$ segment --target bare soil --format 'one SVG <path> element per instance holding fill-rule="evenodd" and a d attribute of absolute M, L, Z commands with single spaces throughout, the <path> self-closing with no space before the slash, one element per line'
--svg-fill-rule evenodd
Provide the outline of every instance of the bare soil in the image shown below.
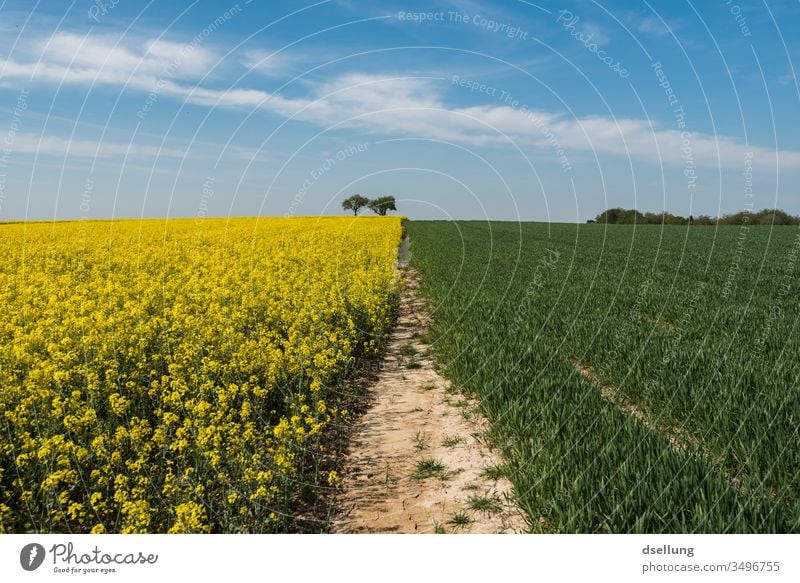
<path fill-rule="evenodd" d="M 336 501 L 337 512 L 331 530 L 337 533 L 514 533 L 528 531 L 524 516 L 514 504 L 511 484 L 504 478 L 489 477 L 483 472 L 501 462 L 482 440 L 488 422 L 478 413 L 475 401 L 466 398 L 435 370 L 425 338 L 430 321 L 426 304 L 418 293 L 419 276 L 413 269 L 405 268 L 397 325 L 390 337 L 382 360 L 376 364 L 370 389 L 371 404 L 355 428 L 342 474 L 341 490 Z"/>

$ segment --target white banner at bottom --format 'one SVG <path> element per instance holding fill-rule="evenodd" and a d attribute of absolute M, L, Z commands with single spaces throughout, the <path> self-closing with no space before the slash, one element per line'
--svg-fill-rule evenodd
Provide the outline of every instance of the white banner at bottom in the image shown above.
<path fill-rule="evenodd" d="M 516 581 L 693 581 L 726 582 L 733 581 L 800 582 L 800 535 L 196 535 L 31 535 L 0 535 L 0 581 L 44 582 L 49 581 L 106 581 L 110 583 L 150 581 L 315 581 L 380 582 L 384 581 L 445 582 L 497 581 L 506 578 Z"/>

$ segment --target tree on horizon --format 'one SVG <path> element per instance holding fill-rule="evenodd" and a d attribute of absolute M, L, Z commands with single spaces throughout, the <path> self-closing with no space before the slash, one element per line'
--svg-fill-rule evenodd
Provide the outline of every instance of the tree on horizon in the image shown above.
<path fill-rule="evenodd" d="M 372 211 L 381 216 L 385 216 L 389 210 L 396 211 L 396 199 L 392 196 L 383 196 L 372 200 L 367 205 Z"/>
<path fill-rule="evenodd" d="M 758 211 L 742 211 L 731 214 L 725 214 L 719 217 L 713 217 L 706 215 L 692 216 L 688 218 L 663 211 L 659 213 L 646 212 L 642 213 L 634 209 L 611 208 L 604 211 L 595 217 L 594 222 L 601 224 L 625 224 L 700 225 L 800 225 L 800 217 L 792 215 L 780 209 L 765 209 Z"/>
<path fill-rule="evenodd" d="M 342 208 L 345 210 L 349 210 L 353 211 L 354 216 L 357 216 L 359 211 L 370 204 L 370 199 L 359 194 L 355 194 L 342 201 Z"/>

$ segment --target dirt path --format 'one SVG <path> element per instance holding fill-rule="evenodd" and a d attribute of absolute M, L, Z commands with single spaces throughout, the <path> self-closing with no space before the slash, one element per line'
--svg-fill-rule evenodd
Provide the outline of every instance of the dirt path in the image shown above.
<path fill-rule="evenodd" d="M 507 480 L 491 476 L 491 469 L 499 461 L 480 440 L 487 423 L 476 411 L 475 404 L 451 389 L 449 383 L 435 371 L 424 342 L 429 320 L 425 304 L 418 294 L 418 274 L 412 269 L 404 269 L 405 286 L 401 296 L 398 323 L 390 338 L 374 384 L 371 388 L 373 403 L 361 420 L 353 436 L 343 474 L 342 491 L 337 501 L 339 512 L 331 531 L 341 533 L 431 533 L 438 532 L 483 533 L 524 532 L 528 529 L 523 516 L 510 500 L 511 486 Z"/>

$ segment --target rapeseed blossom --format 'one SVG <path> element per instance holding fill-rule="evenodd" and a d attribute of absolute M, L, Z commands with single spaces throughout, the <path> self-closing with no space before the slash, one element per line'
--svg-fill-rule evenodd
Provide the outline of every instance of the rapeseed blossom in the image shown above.
<path fill-rule="evenodd" d="M 332 387 L 359 355 L 373 352 L 390 326 L 398 279 L 394 260 L 402 226 L 399 218 L 227 219 L 223 220 L 166 220 L 0 225 L 0 293 L 0 532 L 243 532 L 279 530 L 299 472 L 321 450 L 320 439 L 332 419 L 344 413 L 329 402 Z M 321 480 L 335 486 L 339 477 L 333 471 Z"/>

